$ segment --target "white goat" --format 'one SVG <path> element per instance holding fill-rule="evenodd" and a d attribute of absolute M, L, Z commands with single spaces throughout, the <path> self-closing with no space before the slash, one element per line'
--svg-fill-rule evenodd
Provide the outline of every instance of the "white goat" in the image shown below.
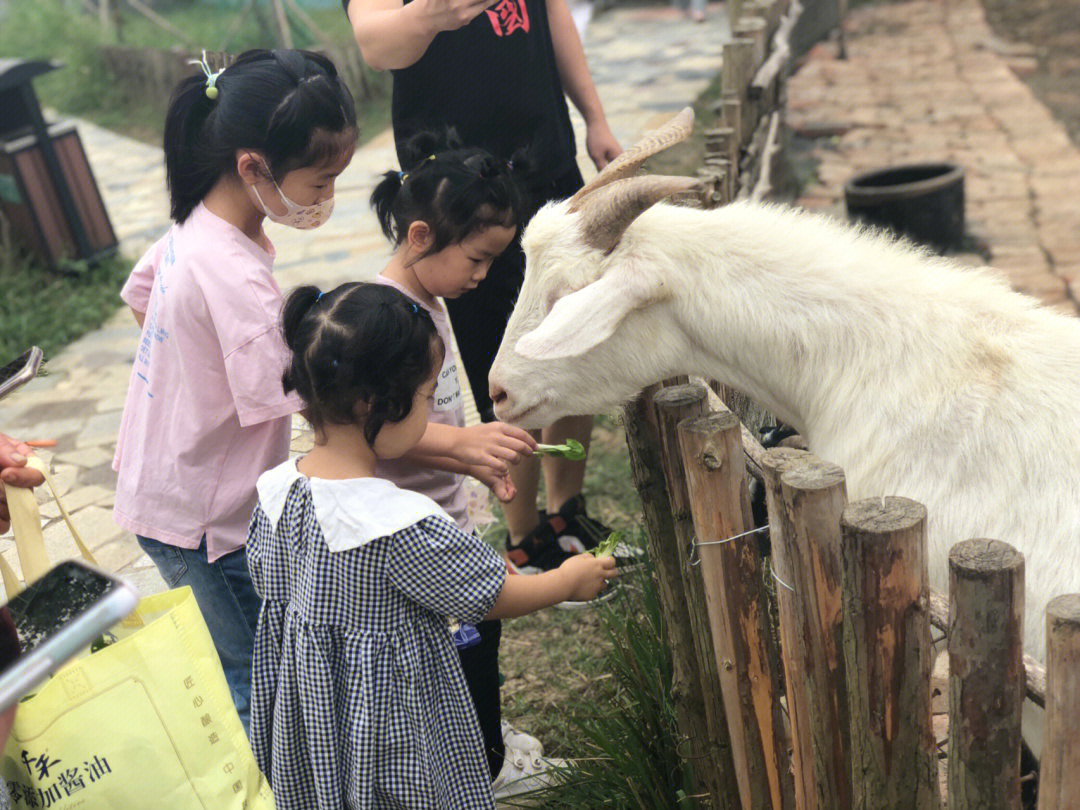
<path fill-rule="evenodd" d="M 708 212 L 653 202 L 694 182 L 653 176 L 611 181 L 602 175 L 572 200 L 547 204 L 524 231 L 526 279 L 489 378 L 497 416 L 534 429 L 565 415 L 608 412 L 648 385 L 677 374 L 698 374 L 730 385 L 753 398 L 804 436 L 812 452 L 844 468 L 850 499 L 901 494 L 927 506 L 931 584 L 944 592 L 948 586 L 947 549 L 964 538 L 985 537 L 1008 541 L 1026 556 L 1025 650 L 1044 661 L 1046 605 L 1057 594 L 1080 592 L 1080 321 L 1041 307 L 988 271 L 966 268 L 884 235 L 777 205 L 737 203 Z M 659 151 L 653 144 L 631 155 L 612 175 L 634 172 L 644 153 Z M 674 128 L 656 139 L 661 146 L 686 134 L 686 112 Z"/>

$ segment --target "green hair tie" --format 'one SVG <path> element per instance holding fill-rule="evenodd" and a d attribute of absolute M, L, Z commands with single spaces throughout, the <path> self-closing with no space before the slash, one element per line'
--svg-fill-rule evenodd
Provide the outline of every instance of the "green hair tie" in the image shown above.
<path fill-rule="evenodd" d="M 189 60 L 187 64 L 194 64 L 200 66 L 206 77 L 205 95 L 212 100 L 216 100 L 219 95 L 219 90 L 216 86 L 216 82 L 218 78 L 225 70 L 211 71 L 207 61 L 206 50 L 203 48 L 201 60 Z"/>

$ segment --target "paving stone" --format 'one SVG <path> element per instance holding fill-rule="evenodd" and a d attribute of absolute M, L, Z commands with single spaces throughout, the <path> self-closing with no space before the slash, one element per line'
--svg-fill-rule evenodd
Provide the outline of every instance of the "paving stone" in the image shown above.
<path fill-rule="evenodd" d="M 97 549 L 117 539 L 127 533 L 115 523 L 111 510 L 97 506 L 89 506 L 72 515 L 72 521 L 84 542 L 96 555 Z"/>
<path fill-rule="evenodd" d="M 848 59 L 840 60 L 833 42 L 814 46 L 789 83 L 789 123 L 803 137 L 817 136 L 808 153 L 819 161 L 816 180 L 807 184 L 799 203 L 809 208 L 825 208 L 841 198 L 847 170 L 936 158 L 950 159 L 966 168 L 967 233 L 978 240 L 1014 285 L 1060 310 L 1080 300 L 1075 280 L 1070 276 L 1059 282 L 1050 271 L 1061 266 L 1080 266 L 1080 213 L 1075 204 L 1076 187 L 1080 184 L 1080 153 L 1062 128 L 1009 67 L 1008 59 L 1030 57 L 1030 53 L 987 49 L 992 35 L 978 0 L 941 3 L 930 0 L 910 0 L 904 3 L 867 5 L 852 9 L 845 22 Z M 814 124 L 823 121 L 843 121 L 843 127 L 830 130 Z"/>
<path fill-rule="evenodd" d="M 144 552 L 132 535 L 114 540 L 94 550 L 94 555 L 103 569 L 113 572 L 119 572 L 129 567 L 133 571 L 141 570 L 133 568 L 133 564 L 145 556 Z"/>
<path fill-rule="evenodd" d="M 56 455 L 57 460 L 66 463 L 72 464 L 81 468 L 88 468 L 95 467 L 103 463 L 111 462 L 113 454 L 95 446 L 79 450 L 67 451 Z"/>
<path fill-rule="evenodd" d="M 75 486 L 67 493 L 63 497 L 64 506 L 73 517 L 79 511 L 91 505 L 98 504 L 113 497 L 113 490 L 101 486 L 94 485 L 90 486 Z"/>
<path fill-rule="evenodd" d="M 77 447 L 82 448 L 93 445 L 108 444 L 115 444 L 122 416 L 122 410 L 116 410 L 105 413 L 96 414 L 87 421 L 84 428 L 79 434 L 76 441 Z"/>
<path fill-rule="evenodd" d="M 81 555 L 64 521 L 60 520 L 52 523 L 43 529 L 43 535 L 46 553 L 51 564 L 55 565 L 63 560 L 81 558 Z"/>

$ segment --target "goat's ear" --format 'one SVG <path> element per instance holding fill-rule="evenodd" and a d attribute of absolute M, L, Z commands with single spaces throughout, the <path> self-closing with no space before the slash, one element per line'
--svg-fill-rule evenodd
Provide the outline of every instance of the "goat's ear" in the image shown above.
<path fill-rule="evenodd" d="M 597 281 L 558 300 L 550 312 L 537 328 L 521 337 L 515 346 L 515 351 L 524 358 L 539 360 L 578 356 L 610 337 L 627 314 L 662 298 L 666 293 L 663 282 L 627 268 L 617 268 L 608 272 Z"/>

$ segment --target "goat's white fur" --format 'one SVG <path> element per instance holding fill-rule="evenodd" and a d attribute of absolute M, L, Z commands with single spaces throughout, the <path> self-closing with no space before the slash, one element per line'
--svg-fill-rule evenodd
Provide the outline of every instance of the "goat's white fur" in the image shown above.
<path fill-rule="evenodd" d="M 988 270 L 966 268 L 885 236 L 780 206 L 738 203 L 709 212 L 658 204 L 638 217 L 609 257 L 583 246 L 576 218 L 557 202 L 540 210 L 522 235 L 527 261 L 526 279 L 489 379 L 509 395 L 495 407 L 499 417 L 537 428 L 566 415 L 610 411 L 650 384 L 677 374 L 699 374 L 735 387 L 799 430 L 815 454 L 844 468 L 849 499 L 901 494 L 927 506 L 931 586 L 944 592 L 948 585 L 947 552 L 955 542 L 972 537 L 1003 539 L 1026 555 L 1025 649 L 1041 661 L 1045 655 L 1045 609 L 1051 597 L 1080 591 L 1080 321 L 1039 306 Z"/>

